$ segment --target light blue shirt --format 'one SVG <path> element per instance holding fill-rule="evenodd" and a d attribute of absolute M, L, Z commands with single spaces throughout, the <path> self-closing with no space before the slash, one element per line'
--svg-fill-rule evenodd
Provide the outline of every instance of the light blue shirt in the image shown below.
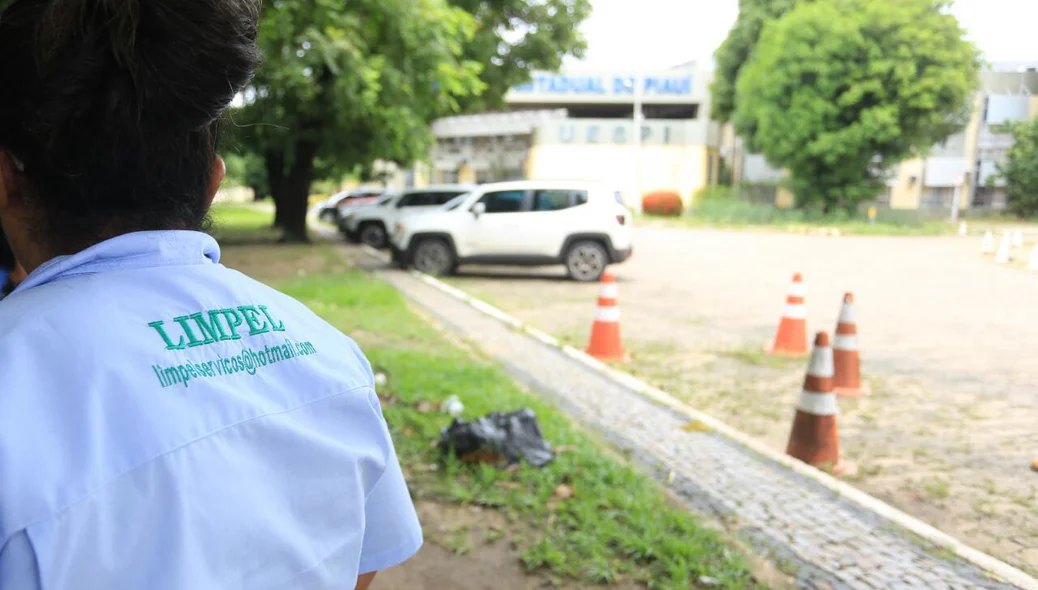
<path fill-rule="evenodd" d="M 396 565 L 414 554 L 422 544 L 421 532 L 374 389 L 371 368 L 354 343 L 298 302 L 218 263 L 220 250 L 213 238 L 197 232 L 128 233 L 74 255 L 53 260 L 33 272 L 12 295 L 0 303 L 0 590 L 110 590 L 353 589 L 358 575 Z"/>

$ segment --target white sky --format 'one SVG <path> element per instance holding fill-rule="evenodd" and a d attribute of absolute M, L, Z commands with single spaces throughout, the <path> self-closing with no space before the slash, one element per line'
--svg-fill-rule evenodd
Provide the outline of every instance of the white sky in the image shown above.
<path fill-rule="evenodd" d="M 570 69 L 660 69 L 709 56 L 725 37 L 737 14 L 737 0 L 593 0 L 594 12 L 583 28 L 589 47 L 584 62 L 571 61 L 566 65 Z M 989 61 L 1038 61 L 1038 0 L 957 0 L 953 11 Z"/>

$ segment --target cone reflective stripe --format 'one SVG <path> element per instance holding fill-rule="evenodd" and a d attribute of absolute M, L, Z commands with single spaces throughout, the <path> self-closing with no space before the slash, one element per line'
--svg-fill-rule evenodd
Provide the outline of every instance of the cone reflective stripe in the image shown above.
<path fill-rule="evenodd" d="M 1038 271 L 1038 243 L 1033 248 L 1030 256 L 1028 266 L 1028 270 L 1033 271 Z"/>
<path fill-rule="evenodd" d="M 607 361 L 624 361 L 628 360 L 623 347 L 619 328 L 620 310 L 618 303 L 618 289 L 614 276 L 607 271 L 602 277 L 596 312 L 587 353 L 600 360 Z"/>
<path fill-rule="evenodd" d="M 786 453 L 815 467 L 830 467 L 838 474 L 844 469 L 840 457 L 837 423 L 838 406 L 836 396 L 833 390 L 834 364 L 833 352 L 826 332 L 819 332 L 816 337 L 808 369 L 799 401 Z"/>
<path fill-rule="evenodd" d="M 1010 262 L 1011 258 L 1011 238 L 1007 229 L 1003 233 L 995 258 L 995 262 L 999 264 L 1006 264 Z"/>
<path fill-rule="evenodd" d="M 993 233 L 989 229 L 985 234 L 983 240 L 982 239 L 981 252 L 983 254 L 994 254 L 996 250 Z"/>
<path fill-rule="evenodd" d="M 968 227 L 967 222 L 964 221 L 960 223 L 959 230 L 959 235 L 962 236 L 967 236 L 968 234 Z"/>
<path fill-rule="evenodd" d="M 844 397 L 858 397 L 870 394 L 868 388 L 862 385 L 860 375 L 860 356 L 857 337 L 854 298 L 853 293 L 846 293 L 843 302 L 833 341 L 834 373 L 834 392 L 838 395 Z"/>
<path fill-rule="evenodd" d="M 1022 232 L 1019 228 L 1013 231 L 1012 238 L 1012 246 L 1017 247 L 1021 247 L 1024 245 L 1024 241 Z"/>
<path fill-rule="evenodd" d="M 807 345 L 806 322 L 807 311 L 805 302 L 806 290 L 801 274 L 798 273 L 794 275 L 792 284 L 788 293 L 781 320 L 772 345 L 768 350 L 771 354 L 804 355 L 808 353 Z"/>

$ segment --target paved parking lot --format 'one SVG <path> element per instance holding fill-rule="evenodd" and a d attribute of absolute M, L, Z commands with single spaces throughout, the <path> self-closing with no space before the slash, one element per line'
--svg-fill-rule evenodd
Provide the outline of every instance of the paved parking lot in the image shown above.
<path fill-rule="evenodd" d="M 1038 275 L 998 266 L 978 254 L 979 238 L 884 238 L 830 237 L 645 228 L 637 230 L 635 257 L 617 268 L 625 341 L 636 359 L 629 370 L 779 449 L 784 448 L 805 364 L 766 357 L 759 352 L 775 328 L 792 273 L 803 272 L 808 289 L 809 330 L 833 329 L 845 289 L 856 294 L 864 370 L 876 393 L 868 399 L 841 402 L 841 437 L 845 456 L 859 465 L 851 482 L 908 512 L 1031 572 L 1038 570 L 1038 475 L 1028 468 L 1038 449 Z M 528 270 L 464 268 L 453 284 L 579 346 L 586 340 L 598 287 L 564 281 L 561 268 Z"/>

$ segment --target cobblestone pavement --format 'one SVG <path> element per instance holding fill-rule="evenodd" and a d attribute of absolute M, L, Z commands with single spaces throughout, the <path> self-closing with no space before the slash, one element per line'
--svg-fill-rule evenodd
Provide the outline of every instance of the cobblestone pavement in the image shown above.
<path fill-rule="evenodd" d="M 733 443 L 714 433 L 683 430 L 689 419 L 655 404 L 563 355 L 402 272 L 385 269 L 384 277 L 417 305 L 500 361 L 517 379 L 550 398 L 576 420 L 596 430 L 669 485 L 693 510 L 717 517 L 733 531 L 795 576 L 799 587 L 826 589 L 876 589 L 925 588 L 930 589 L 1013 588 L 987 578 L 983 572 L 968 563 L 947 560 L 898 528 L 819 485 Z"/>

